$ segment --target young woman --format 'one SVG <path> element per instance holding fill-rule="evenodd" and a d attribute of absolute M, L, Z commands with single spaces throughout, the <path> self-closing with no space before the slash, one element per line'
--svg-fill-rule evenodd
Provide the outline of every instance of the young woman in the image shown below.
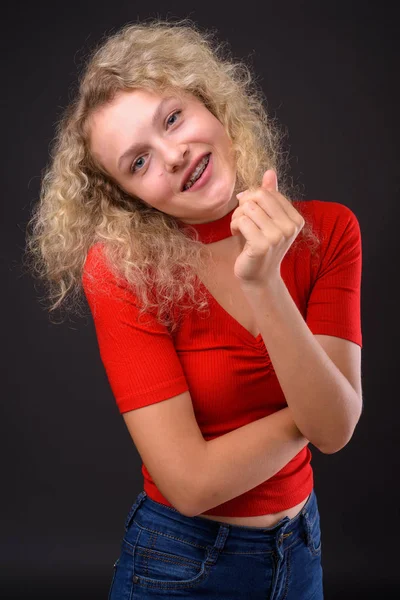
<path fill-rule="evenodd" d="M 235 63 L 209 32 L 200 32 L 192 22 L 156 22 L 128 25 L 110 37 L 92 54 L 82 75 L 79 92 L 60 123 L 50 165 L 43 179 L 41 200 L 33 215 L 28 245 L 36 270 L 49 281 L 53 310 L 70 298 L 77 301 L 82 285 L 94 319 L 100 352 L 118 407 L 143 462 L 144 487 L 127 516 L 120 558 L 115 563 L 110 599 L 137 597 L 318 599 L 323 598 L 320 519 L 313 481 L 309 441 L 323 453 L 338 452 L 351 438 L 362 411 L 360 295 L 361 275 L 361 241 L 358 221 L 350 209 L 337 202 L 294 200 L 285 181 L 279 127 L 267 116 L 261 91 L 256 88 L 246 65 Z"/>

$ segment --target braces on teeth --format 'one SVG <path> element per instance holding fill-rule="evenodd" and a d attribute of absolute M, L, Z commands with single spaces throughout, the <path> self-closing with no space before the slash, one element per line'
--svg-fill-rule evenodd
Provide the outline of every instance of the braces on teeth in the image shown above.
<path fill-rule="evenodd" d="M 209 161 L 210 155 L 206 155 L 200 162 L 193 173 L 190 178 L 187 182 L 184 187 L 184 191 L 190 188 L 199 178 L 204 171 Z"/>

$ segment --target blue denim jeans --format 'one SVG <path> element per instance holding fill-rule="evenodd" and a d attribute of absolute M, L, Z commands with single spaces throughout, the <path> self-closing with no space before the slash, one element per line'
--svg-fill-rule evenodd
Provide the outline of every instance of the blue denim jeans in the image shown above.
<path fill-rule="evenodd" d="M 321 563 L 321 543 L 320 520 L 316 496 L 313 490 L 303 508 L 294 518 L 285 517 L 270 528 L 238 526 L 205 519 L 199 516 L 187 517 L 176 510 L 154 501 L 143 490 L 137 497 L 127 517 L 120 556 L 114 566 L 114 572 L 108 600 L 132 600 L 162 598 L 185 598 L 263 600 L 323 600 L 323 575 Z"/>

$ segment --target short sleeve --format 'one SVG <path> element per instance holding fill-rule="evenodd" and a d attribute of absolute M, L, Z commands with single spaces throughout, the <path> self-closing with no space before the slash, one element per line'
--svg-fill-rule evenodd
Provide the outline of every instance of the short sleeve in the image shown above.
<path fill-rule="evenodd" d="M 84 291 L 93 317 L 101 359 L 119 410 L 122 413 L 168 399 L 189 389 L 169 331 L 166 327 L 158 323 L 155 317 L 147 313 L 139 318 L 139 310 L 136 296 L 127 286 L 117 280 L 107 268 L 102 257 L 101 246 L 97 245 L 91 248 L 86 259 L 82 280 Z"/>
<path fill-rule="evenodd" d="M 360 226 L 354 213 L 344 205 L 332 202 L 313 201 L 315 228 L 321 239 L 320 259 L 308 301 L 306 321 L 313 334 L 322 334 L 340 337 L 351 341 L 362 347 L 361 314 L 361 290 L 362 250 Z"/>

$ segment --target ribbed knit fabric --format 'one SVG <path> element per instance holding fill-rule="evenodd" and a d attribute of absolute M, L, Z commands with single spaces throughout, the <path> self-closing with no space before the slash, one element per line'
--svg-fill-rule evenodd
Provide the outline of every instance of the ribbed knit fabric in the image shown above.
<path fill-rule="evenodd" d="M 286 402 L 261 335 L 255 337 L 226 312 L 209 293 L 210 313 L 206 316 L 194 310 L 184 315 L 177 331 L 172 334 L 150 314 L 138 321 L 137 297 L 127 286 L 116 281 L 103 260 L 101 243 L 90 248 L 84 269 L 83 286 L 94 320 L 101 357 L 117 404 L 121 413 L 166 400 L 186 391 L 190 392 L 196 418 L 204 439 L 210 440 L 286 407 Z M 291 295 L 312 333 L 335 336 L 349 340 L 362 347 L 360 300 L 362 259 L 360 230 L 357 218 L 349 208 L 339 203 L 311 200 L 293 203 L 323 241 L 316 257 L 312 257 L 309 247 L 303 243 L 291 248 L 282 261 L 281 274 Z M 273 477 L 244 494 L 209 510 L 205 514 L 225 516 L 254 516 L 278 512 L 297 504 L 307 497 L 313 487 L 312 455 L 308 446 Z M 231 235 L 229 226 L 232 212 L 216 222 L 193 226 L 203 242 L 208 243 Z M 144 489 L 152 500 L 171 506 L 158 489 L 143 463 Z"/>

